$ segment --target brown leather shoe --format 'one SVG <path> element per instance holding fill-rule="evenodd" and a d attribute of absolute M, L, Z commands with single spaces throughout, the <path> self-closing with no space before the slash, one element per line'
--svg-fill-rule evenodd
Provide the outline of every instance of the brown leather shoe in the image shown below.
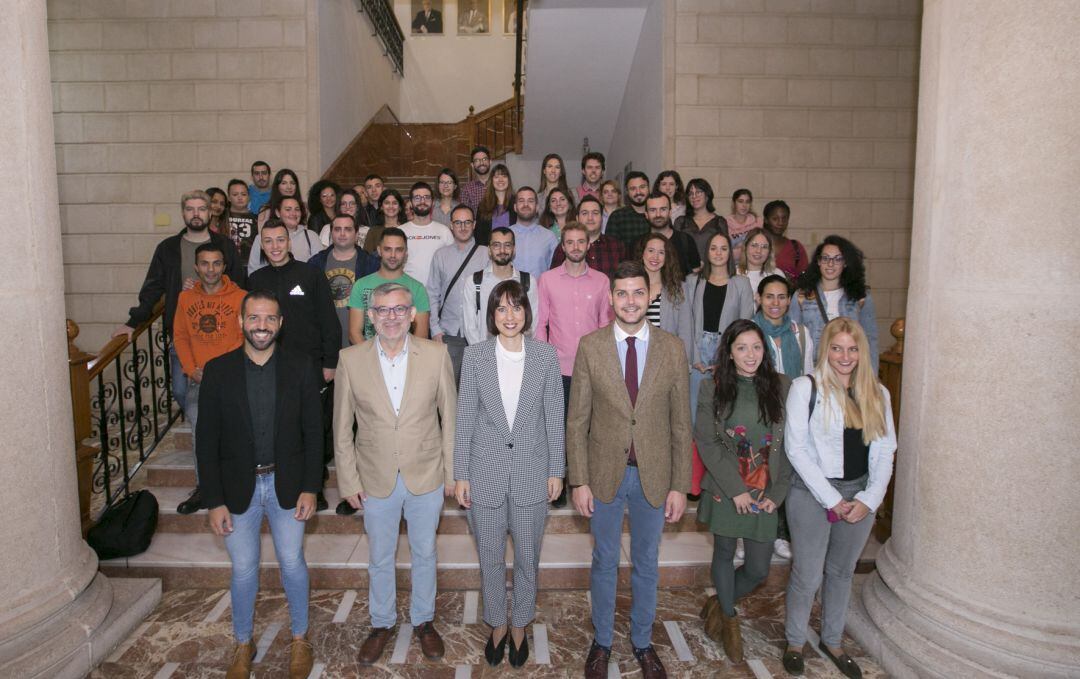
<path fill-rule="evenodd" d="M 585 664 L 585 679 L 605 679 L 608 675 L 608 666 L 610 658 L 610 649 L 606 649 L 593 640 Z"/>
<path fill-rule="evenodd" d="M 723 648 L 730 661 L 734 663 L 741 663 L 743 660 L 743 644 L 739 622 L 737 616 L 726 616 L 722 611 L 718 611 L 721 618 L 721 639 Z"/>
<path fill-rule="evenodd" d="M 719 605 L 718 595 L 711 595 L 706 601 L 699 615 L 702 620 L 707 620 L 713 612 Z"/>
<path fill-rule="evenodd" d="M 307 639 L 301 638 L 294 638 L 289 645 L 290 653 L 289 675 L 290 679 L 307 679 L 311 671 L 313 664 L 313 648 L 311 644 Z"/>
<path fill-rule="evenodd" d="M 256 653 L 256 647 L 253 641 L 250 641 L 237 645 L 234 651 L 233 659 L 226 673 L 226 679 L 249 679 L 252 669 L 252 663 Z"/>
<path fill-rule="evenodd" d="M 418 639 L 422 653 L 428 660 L 436 660 L 442 658 L 445 652 L 443 641 L 430 620 L 414 628 L 414 634 Z"/>
<path fill-rule="evenodd" d="M 362 644 L 358 657 L 359 664 L 363 666 L 369 666 L 374 664 L 378 661 L 396 628 L 372 628 L 368 636 Z"/>
<path fill-rule="evenodd" d="M 666 679 L 667 675 L 662 663 L 651 645 L 643 649 L 634 648 L 633 652 L 642 670 L 642 675 L 643 679 Z"/>

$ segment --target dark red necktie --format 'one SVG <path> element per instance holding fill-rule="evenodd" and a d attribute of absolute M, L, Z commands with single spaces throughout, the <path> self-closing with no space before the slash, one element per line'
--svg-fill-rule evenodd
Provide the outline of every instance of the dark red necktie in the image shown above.
<path fill-rule="evenodd" d="M 631 336 L 626 338 L 627 347 L 625 360 L 624 379 L 632 406 L 636 406 L 636 400 L 638 393 L 638 381 L 637 356 L 635 344 L 636 338 Z M 634 444 L 632 439 L 628 455 L 628 463 L 636 465 L 636 456 Z"/>

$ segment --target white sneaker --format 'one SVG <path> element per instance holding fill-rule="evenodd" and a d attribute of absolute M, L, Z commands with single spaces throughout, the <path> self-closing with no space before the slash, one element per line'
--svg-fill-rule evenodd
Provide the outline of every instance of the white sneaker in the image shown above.
<path fill-rule="evenodd" d="M 784 559 L 787 560 L 791 559 L 791 552 L 790 543 L 786 540 L 780 539 L 776 539 L 774 545 L 774 553 Z"/>
<path fill-rule="evenodd" d="M 735 558 L 738 560 L 744 560 L 745 556 L 745 551 L 743 539 L 739 538 L 737 542 L 737 545 L 735 553 Z"/>

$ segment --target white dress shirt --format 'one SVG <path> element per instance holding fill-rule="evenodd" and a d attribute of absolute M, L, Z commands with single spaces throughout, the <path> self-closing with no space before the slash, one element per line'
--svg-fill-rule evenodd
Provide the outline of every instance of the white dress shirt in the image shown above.
<path fill-rule="evenodd" d="M 400 409 L 406 381 L 409 345 L 408 335 L 398 355 L 392 359 L 384 352 L 379 337 L 375 339 L 381 371 L 385 386 L 396 415 L 400 415 Z"/>
<path fill-rule="evenodd" d="M 644 322 L 639 330 L 632 335 L 626 333 L 616 321 L 613 326 L 613 330 L 621 368 L 625 380 L 625 368 L 627 348 L 626 339 L 632 336 L 636 338 L 635 346 L 637 357 L 637 372 L 639 391 L 641 387 L 649 341 L 649 322 Z"/>

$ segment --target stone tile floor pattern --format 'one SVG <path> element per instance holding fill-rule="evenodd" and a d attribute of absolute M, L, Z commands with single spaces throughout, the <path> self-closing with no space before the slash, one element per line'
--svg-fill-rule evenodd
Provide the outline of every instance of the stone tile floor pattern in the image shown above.
<path fill-rule="evenodd" d="M 446 643 L 446 657 L 440 662 L 425 661 L 415 641 L 411 642 L 403 662 L 392 662 L 393 640 L 378 666 L 361 669 L 354 660 L 368 628 L 366 590 L 360 590 L 347 614 L 342 604 L 345 590 L 316 590 L 311 593 L 309 638 L 315 647 L 316 665 L 311 676 L 332 679 L 355 677 L 457 679 L 476 677 L 580 678 L 591 635 L 589 600 L 585 591 L 541 591 L 535 625 L 545 625 L 549 663 L 537 664 L 536 630 L 530 630 L 530 659 L 524 668 L 514 671 L 505 661 L 498 669 L 486 666 L 482 650 L 489 631 L 479 611 L 475 621 L 465 622 L 474 607 L 483 608 L 475 593 L 449 591 L 438 594 L 436 624 Z M 180 590 L 166 591 L 157 609 L 90 677 L 94 679 L 178 679 L 222 677 L 232 654 L 230 609 L 224 604 L 225 590 Z M 740 603 L 746 661 L 737 665 L 728 661 L 720 648 L 705 635 L 698 614 L 708 594 L 700 589 L 666 589 L 659 592 L 653 642 L 671 677 L 761 678 L 787 676 L 780 661 L 783 644 L 783 585 L 769 583 Z M 283 591 L 261 591 L 256 606 L 255 641 L 262 639 L 268 628 L 280 630 L 271 637 L 264 657 L 255 666 L 255 678 L 287 677 L 288 613 Z M 618 669 L 608 676 L 640 677 L 641 671 L 632 656 L 627 633 L 630 601 L 629 592 L 619 592 L 616 615 L 616 634 L 612 658 Z M 805 676 L 811 679 L 844 676 L 807 646 Z M 845 634 L 844 648 L 860 664 L 867 679 L 878 679 L 888 676 Z M 398 592 L 398 621 L 408 620 L 408 592 Z M 815 607 L 810 626 L 818 630 L 818 613 Z"/>

